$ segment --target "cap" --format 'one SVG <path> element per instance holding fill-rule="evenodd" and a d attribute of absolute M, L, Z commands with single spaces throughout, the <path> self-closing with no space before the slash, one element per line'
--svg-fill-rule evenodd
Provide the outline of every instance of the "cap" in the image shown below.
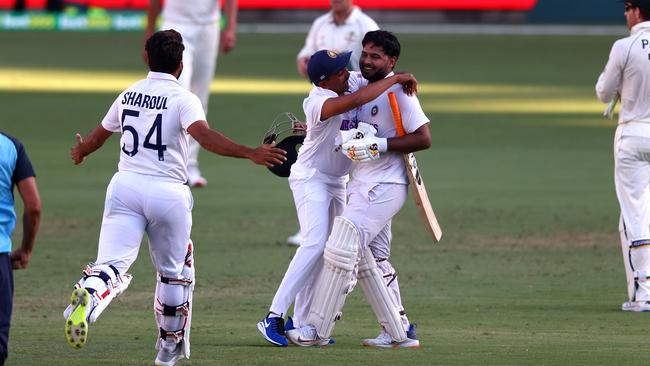
<path fill-rule="evenodd" d="M 314 85 L 318 85 L 319 82 L 324 80 L 343 69 L 348 65 L 352 52 L 338 53 L 328 50 L 320 50 L 313 54 L 309 60 L 307 68 L 307 72 L 310 80 Z"/>
<path fill-rule="evenodd" d="M 629 3 L 631 6 L 636 7 L 647 10 L 650 10 L 650 0 L 620 0 L 620 2 L 625 3 Z"/>

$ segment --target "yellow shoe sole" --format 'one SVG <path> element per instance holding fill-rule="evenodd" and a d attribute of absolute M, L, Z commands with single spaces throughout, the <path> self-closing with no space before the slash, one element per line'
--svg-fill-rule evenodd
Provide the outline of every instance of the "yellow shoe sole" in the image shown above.
<path fill-rule="evenodd" d="M 86 307 L 90 305 L 90 295 L 87 290 L 83 288 L 73 290 L 70 302 L 75 308 L 66 321 L 65 327 L 66 339 L 67 341 L 73 348 L 78 349 L 82 348 L 85 344 L 87 340 L 88 330 L 88 323 L 86 317 Z"/>

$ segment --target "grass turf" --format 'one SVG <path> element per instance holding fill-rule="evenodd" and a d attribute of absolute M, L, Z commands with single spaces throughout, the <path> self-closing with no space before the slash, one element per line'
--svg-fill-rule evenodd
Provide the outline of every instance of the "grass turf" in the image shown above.
<path fill-rule="evenodd" d="M 626 293 L 617 232 L 618 209 L 613 189 L 611 148 L 615 123 L 601 119 L 593 90 L 595 80 L 605 62 L 613 37 L 438 36 L 402 35 L 403 54 L 397 68 L 414 72 L 424 87 L 420 99 L 432 121 L 433 148 L 416 155 L 445 234 L 443 243 L 431 245 L 411 201 L 394 220 L 392 261 L 398 270 L 404 303 L 411 319 L 416 322 L 423 349 L 396 351 L 365 349 L 358 345 L 362 338 L 376 335 L 379 329 L 359 289 L 353 293 L 335 330 L 336 345 L 322 349 L 276 348 L 266 344 L 254 326 L 264 315 L 295 248 L 283 242 L 298 227 L 287 182 L 246 161 L 215 157 L 203 151 L 200 159 L 209 187 L 195 191 L 194 228 L 198 282 L 196 287 L 190 365 L 357 364 L 525 365 L 646 364 L 644 337 L 648 322 L 643 315 L 618 311 Z M 61 93 L 0 91 L 1 129 L 22 139 L 36 168 L 44 206 L 42 227 L 29 269 L 15 272 L 16 289 L 8 365 L 143 365 L 153 363 L 156 332 L 151 308 L 155 276 L 145 246 L 132 269 L 134 280 L 126 295 L 114 302 L 91 329 L 88 344 L 82 351 L 72 350 L 64 341 L 62 311 L 83 264 L 94 259 L 105 189 L 119 158 L 116 137 L 79 167 L 72 166 L 68 155 L 75 131 L 86 132 L 99 122 L 117 93 Z M 5 33 L 0 33 L 0 68 L 134 72 L 146 73 L 138 54 L 143 37 L 138 33 Z M 210 124 L 247 145 L 257 144 L 276 113 L 288 110 L 299 114 L 304 94 L 216 94 L 210 98 Z M 217 78 L 266 78 L 296 80 L 294 57 L 301 44 L 303 35 L 241 35 L 235 53 L 220 57 Z M 452 86 L 441 91 L 434 86 Z"/>

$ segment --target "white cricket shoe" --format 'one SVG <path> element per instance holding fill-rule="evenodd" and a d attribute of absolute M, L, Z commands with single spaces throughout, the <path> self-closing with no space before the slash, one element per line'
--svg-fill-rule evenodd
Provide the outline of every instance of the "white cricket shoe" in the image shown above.
<path fill-rule="evenodd" d="M 184 343 L 180 342 L 177 344 L 167 344 L 168 342 L 162 341 L 160 347 L 160 349 L 156 357 L 155 362 L 155 366 L 172 366 L 176 365 L 177 361 L 183 357 L 182 347 Z"/>
<path fill-rule="evenodd" d="M 300 230 L 298 232 L 293 235 L 289 236 L 287 239 L 287 243 L 292 245 L 299 246 L 301 245 L 303 238 L 303 237 Z"/>
<path fill-rule="evenodd" d="M 329 344 L 329 339 L 322 339 L 318 337 L 317 332 L 314 326 L 310 325 L 308 325 L 298 328 L 291 329 L 286 331 L 285 334 L 288 340 L 292 343 L 298 346 L 304 347 L 315 346 L 325 346 Z"/>
<path fill-rule="evenodd" d="M 413 324 L 411 324 L 407 332 L 407 339 L 401 342 L 395 342 L 390 335 L 383 327 L 380 333 L 376 338 L 368 339 L 364 339 L 361 344 L 368 347 L 389 348 L 420 348 L 420 343 L 415 332 L 415 328 Z"/>
<path fill-rule="evenodd" d="M 650 301 L 630 301 L 623 303 L 621 306 L 621 310 L 625 311 L 636 312 L 650 312 Z"/>

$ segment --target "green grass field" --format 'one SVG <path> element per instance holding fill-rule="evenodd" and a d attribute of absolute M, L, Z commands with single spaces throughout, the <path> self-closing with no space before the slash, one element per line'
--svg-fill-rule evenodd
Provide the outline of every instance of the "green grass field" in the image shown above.
<path fill-rule="evenodd" d="M 402 35 L 403 55 L 397 68 L 415 73 L 421 84 L 420 100 L 432 122 L 433 148 L 418 154 L 418 160 L 445 234 L 443 243 L 432 245 L 411 201 L 395 219 L 392 261 L 398 270 L 404 303 L 411 319 L 417 323 L 422 349 L 391 351 L 364 349 L 358 342 L 380 330 L 359 288 L 348 298 L 343 319 L 335 326 L 336 345 L 322 349 L 276 348 L 266 344 L 254 326 L 264 315 L 295 248 L 283 242 L 298 227 L 287 182 L 246 161 L 201 154 L 201 167 L 210 184 L 206 189 L 195 191 L 194 230 L 198 282 L 195 293 L 191 359 L 185 365 L 407 365 L 647 365 L 646 334 L 650 321 L 642 314 L 623 313 L 618 309 L 627 296 L 617 231 L 618 209 L 613 188 L 612 142 L 616 123 L 601 118 L 602 105 L 597 104 L 593 89 L 614 37 L 563 37 Z M 77 352 L 65 343 L 62 312 L 83 265 L 95 258 L 105 188 L 118 163 L 118 143 L 116 137 L 79 167 L 73 166 L 68 155 L 75 131 L 86 132 L 99 122 L 118 92 L 26 91 L 0 87 L 1 129 L 23 140 L 37 171 L 44 211 L 40 234 L 29 269 L 15 273 L 16 289 L 8 365 L 152 365 L 156 332 L 152 308 L 155 275 L 144 244 L 140 257 L 132 268 L 134 280 L 128 292 L 113 303 L 92 328 L 88 345 Z M 235 53 L 220 57 L 216 81 L 244 79 L 276 81 L 278 94 L 223 91 L 212 94 L 209 118 L 211 125 L 244 144 L 256 145 L 275 115 L 286 110 L 302 116 L 301 104 L 306 92 L 284 89 L 286 82 L 299 82 L 293 62 L 304 35 L 241 35 Z M 10 76 L 16 69 L 56 73 L 84 71 L 144 76 L 146 71 L 139 57 L 141 33 L 6 33 L 0 33 L 0 72 Z M 98 83 L 91 77 L 85 77 L 83 84 Z M 62 88 L 73 79 L 58 80 Z"/>

